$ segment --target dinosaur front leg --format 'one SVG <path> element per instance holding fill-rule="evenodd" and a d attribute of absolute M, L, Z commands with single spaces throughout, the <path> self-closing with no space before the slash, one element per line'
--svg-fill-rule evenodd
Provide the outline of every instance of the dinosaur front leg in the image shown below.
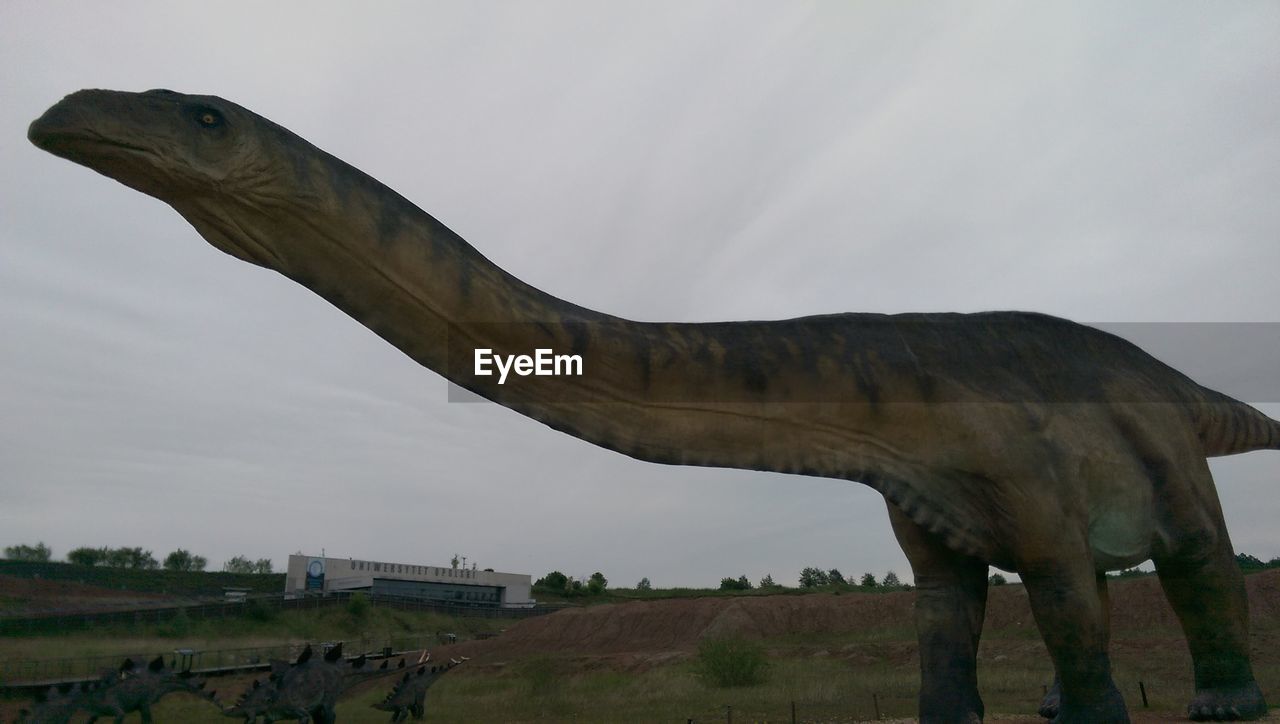
<path fill-rule="evenodd" d="M 1096 576 L 1097 588 L 1102 617 L 1104 644 L 1104 650 L 1109 650 L 1110 618 L 1110 605 L 1106 572 L 1099 572 Z M 1038 710 L 1039 714 L 1043 717 L 1051 719 L 1057 716 L 1061 697 L 1061 680 L 1056 674 L 1051 686 L 1042 700 Z"/>
<path fill-rule="evenodd" d="M 984 714 L 984 706 L 977 689 L 976 656 L 984 618 L 988 582 L 986 562 L 951 551 L 936 537 L 912 521 L 891 503 L 888 509 L 894 532 L 912 567 L 916 586 L 916 623 L 920 653 L 922 683 L 919 700 L 920 722 L 980 722 Z"/>
<path fill-rule="evenodd" d="M 1027 589 L 1033 614 L 1055 665 L 1061 692 L 1057 714 L 1053 720 L 1056 724 L 1118 722 L 1129 722 L 1124 701 L 1112 679 L 1107 649 L 1107 629 L 1090 552 L 1082 536 L 1060 530 L 1052 533 L 1054 540 L 1027 543 L 1030 551 L 1049 551 L 1053 554 L 1046 557 L 1029 557 L 1019 562 L 1018 571 Z"/>
<path fill-rule="evenodd" d="M 1187 709 L 1192 720 L 1234 720 L 1259 718 L 1267 712 L 1267 705 L 1253 675 L 1248 654 L 1248 615 L 1245 585 L 1224 527 L 1221 534 L 1188 537 L 1197 543 L 1172 555 L 1158 557 L 1155 562 L 1162 587 L 1181 624 L 1188 642 L 1193 661 L 1196 694 Z"/>

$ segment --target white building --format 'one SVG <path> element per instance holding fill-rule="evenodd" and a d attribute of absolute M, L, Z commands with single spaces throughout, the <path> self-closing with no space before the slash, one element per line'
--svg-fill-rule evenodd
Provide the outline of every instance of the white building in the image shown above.
<path fill-rule="evenodd" d="M 378 595 L 393 595 L 464 604 L 515 607 L 531 607 L 534 602 L 530 597 L 531 579 L 529 575 L 460 568 L 302 555 L 290 555 L 285 580 L 285 593 L 299 595 L 310 592 L 363 591 Z"/>

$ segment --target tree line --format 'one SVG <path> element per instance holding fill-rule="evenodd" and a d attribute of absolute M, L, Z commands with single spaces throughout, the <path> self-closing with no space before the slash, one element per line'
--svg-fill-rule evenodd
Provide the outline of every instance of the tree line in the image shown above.
<path fill-rule="evenodd" d="M 592 574 L 585 582 L 566 575 L 556 570 L 536 580 L 533 585 L 534 590 L 566 597 L 595 596 L 603 594 L 608 586 L 608 582 L 604 575 L 598 571 Z"/>
<path fill-rule="evenodd" d="M 81 546 L 66 553 L 66 562 L 79 565 L 142 570 L 205 571 L 208 564 L 207 558 L 181 548 L 174 550 L 164 557 L 163 561 L 158 561 L 151 550 L 146 550 L 140 547 L 89 547 Z M 17 561 L 52 562 L 52 549 L 41 541 L 35 545 L 21 544 L 4 547 L 4 558 Z M 221 571 L 244 574 L 273 574 L 273 562 L 268 558 L 253 560 L 239 554 L 224 562 Z"/>

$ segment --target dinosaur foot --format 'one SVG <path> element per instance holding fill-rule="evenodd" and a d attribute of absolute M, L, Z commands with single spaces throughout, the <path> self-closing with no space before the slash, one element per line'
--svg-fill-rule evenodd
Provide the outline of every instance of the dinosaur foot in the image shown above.
<path fill-rule="evenodd" d="M 1055 678 L 1054 682 L 1043 698 L 1038 709 L 1038 714 L 1047 719 L 1053 719 L 1058 715 L 1061 695 L 1060 682 Z"/>
<path fill-rule="evenodd" d="M 1253 680 L 1247 684 L 1235 687 L 1223 687 L 1198 690 L 1188 707 L 1188 716 L 1195 721 L 1218 721 L 1253 720 L 1265 715 L 1268 709 L 1260 689 Z"/>

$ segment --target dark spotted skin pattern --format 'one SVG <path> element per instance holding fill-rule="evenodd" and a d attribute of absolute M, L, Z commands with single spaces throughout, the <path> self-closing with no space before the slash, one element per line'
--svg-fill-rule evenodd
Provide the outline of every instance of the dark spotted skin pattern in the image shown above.
<path fill-rule="evenodd" d="M 163 92 L 80 91 L 52 107 L 28 129 L 34 144 L 169 203 L 219 250 L 287 276 L 317 293 L 419 362 L 461 386 L 570 435 L 644 461 L 752 469 L 859 481 L 881 492 L 920 589 L 916 620 L 922 655 L 921 718 L 928 722 L 971 721 L 983 717 L 975 670 L 988 564 L 1020 574 L 1060 680 L 1050 712 L 1058 722 L 1125 721 L 1128 714 L 1109 672 L 1106 599 L 1097 574 L 1153 559 L 1169 600 L 1180 617 L 1194 660 L 1196 688 L 1189 714 L 1196 719 L 1253 718 L 1267 709 L 1250 670 L 1245 592 L 1205 457 L 1280 446 L 1280 425 L 1240 402 L 1204 388 L 1121 339 L 1065 320 L 1025 313 L 871 315 L 844 314 L 775 321 L 680 324 L 637 322 L 586 309 L 537 290 L 499 268 L 441 223 L 381 183 L 266 119 L 220 97 Z M 471 356 L 478 347 L 512 355 L 542 348 L 584 356 L 585 376 L 529 378 L 507 385 L 472 373 Z"/>

